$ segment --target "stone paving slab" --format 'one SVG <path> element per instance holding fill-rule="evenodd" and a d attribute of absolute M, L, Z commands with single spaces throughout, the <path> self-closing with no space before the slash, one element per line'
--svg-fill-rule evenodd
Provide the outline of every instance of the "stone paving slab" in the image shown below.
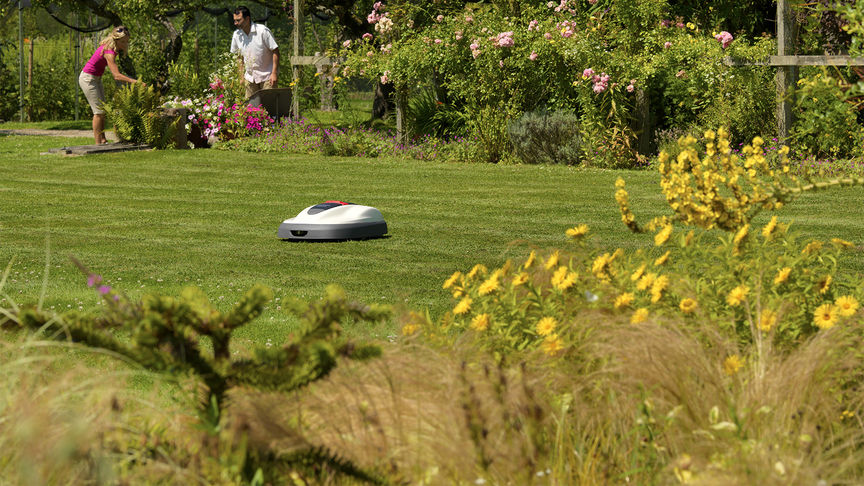
<path fill-rule="evenodd" d="M 153 148 L 151 146 L 142 144 L 143 145 L 121 142 L 114 142 L 112 143 L 62 147 L 44 152 L 40 154 L 51 154 L 80 155 L 121 152 L 130 151 L 149 150 Z"/>

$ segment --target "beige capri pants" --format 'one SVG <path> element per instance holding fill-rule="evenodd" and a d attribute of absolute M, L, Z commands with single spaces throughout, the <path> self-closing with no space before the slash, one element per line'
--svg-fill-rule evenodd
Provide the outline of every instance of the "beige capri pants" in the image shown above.
<path fill-rule="evenodd" d="M 105 97 L 104 90 L 101 78 L 82 71 L 79 76 L 79 85 L 92 110 L 95 115 L 102 115 L 106 113 L 102 107 Z"/>

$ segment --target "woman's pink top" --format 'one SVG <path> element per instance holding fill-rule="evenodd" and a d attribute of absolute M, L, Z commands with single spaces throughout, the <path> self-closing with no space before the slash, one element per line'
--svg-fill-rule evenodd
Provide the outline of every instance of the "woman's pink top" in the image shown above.
<path fill-rule="evenodd" d="M 83 68 L 83 72 L 100 77 L 102 76 L 107 65 L 107 61 L 103 55 L 105 53 L 116 54 L 114 50 L 106 49 L 104 45 L 98 47 L 92 56 L 87 62 Z"/>

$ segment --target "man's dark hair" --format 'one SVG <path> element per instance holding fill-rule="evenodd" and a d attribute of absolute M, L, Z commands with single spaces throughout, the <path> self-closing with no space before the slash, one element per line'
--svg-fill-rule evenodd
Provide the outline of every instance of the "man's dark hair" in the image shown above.
<path fill-rule="evenodd" d="M 236 15 L 237 14 L 241 14 L 243 19 L 247 18 L 251 18 L 251 14 L 249 8 L 245 6 L 237 6 L 233 13 Z"/>

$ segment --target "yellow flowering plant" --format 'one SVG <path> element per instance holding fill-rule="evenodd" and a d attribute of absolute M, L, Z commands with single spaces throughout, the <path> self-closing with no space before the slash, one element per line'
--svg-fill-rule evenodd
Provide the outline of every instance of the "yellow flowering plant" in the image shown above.
<path fill-rule="evenodd" d="M 790 230 L 789 226 L 773 217 L 763 226 L 756 226 L 753 219 L 760 210 L 780 207 L 800 192 L 821 187 L 820 183 L 804 182 L 785 174 L 785 160 L 778 169 L 770 167 L 760 153 L 760 140 L 743 149 L 744 159 L 730 153 L 727 132 L 706 133 L 706 156 L 700 160 L 693 145 L 696 140 L 682 139 L 682 152 L 673 163 L 661 154 L 662 189 L 674 214 L 656 218 L 642 228 L 629 211 L 624 181 L 618 180 L 616 195 L 625 225 L 636 231 L 654 231 L 652 248 L 611 251 L 593 243 L 586 225 L 575 226 L 564 233 L 574 242 L 570 248 L 530 253 L 522 263 L 507 262 L 495 270 L 479 264 L 465 272 L 457 271 L 442 284 L 454 296 L 453 308 L 436 325 L 429 319 L 413 330 L 452 336 L 474 332 L 485 345 L 499 352 L 539 349 L 550 355 L 561 355 L 578 345 L 589 310 L 611 324 L 633 325 L 671 320 L 695 324 L 710 321 L 743 345 L 772 345 L 782 349 L 797 345 L 810 335 L 840 324 L 858 312 L 864 282 L 862 278 L 836 272 L 852 243 L 834 237 L 829 241 L 810 240 Z M 690 231 L 680 228 L 686 225 L 698 227 Z M 835 184 L 863 183 L 846 180 Z"/>

